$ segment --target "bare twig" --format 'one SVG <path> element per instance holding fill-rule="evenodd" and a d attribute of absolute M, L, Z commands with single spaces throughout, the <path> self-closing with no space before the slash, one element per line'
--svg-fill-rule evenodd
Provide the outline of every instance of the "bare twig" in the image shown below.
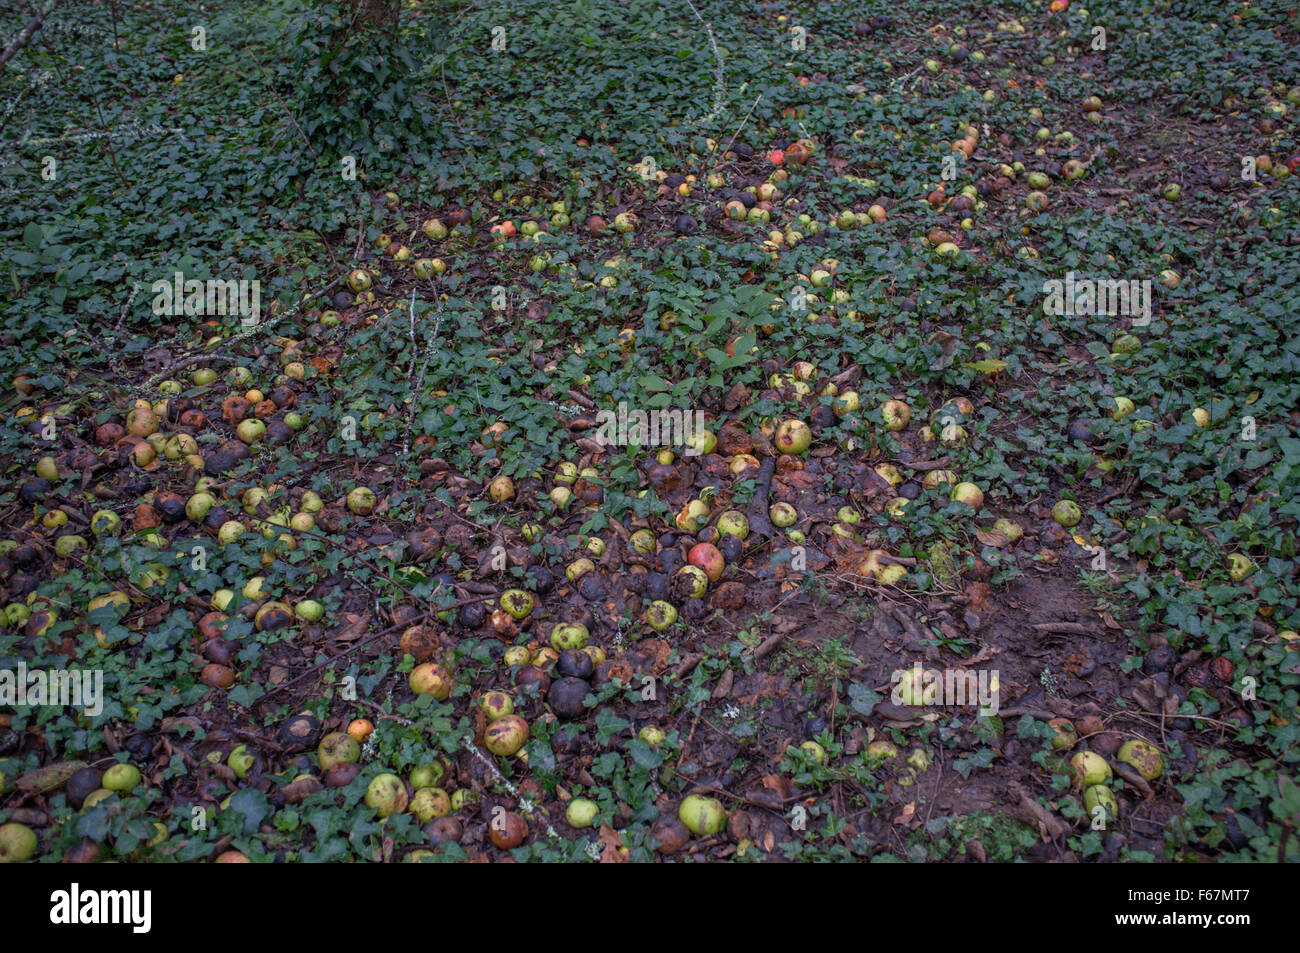
<path fill-rule="evenodd" d="M 53 12 L 60 4 L 61 0 L 51 0 L 46 7 L 38 10 L 36 14 L 27 24 L 14 40 L 0 55 L 0 65 L 7 63 L 13 56 L 27 45 L 49 14 Z"/>
<path fill-rule="evenodd" d="M 342 277 L 337 277 L 319 291 L 302 299 L 296 304 L 274 318 L 259 323 L 223 341 L 221 346 L 226 349 L 244 339 L 267 330 L 299 311 L 305 303 L 325 295 L 342 281 Z M 152 391 L 159 381 L 164 379 L 176 370 L 204 360 L 233 360 L 233 358 L 224 358 L 219 355 L 200 353 L 171 363 L 155 374 L 144 384 L 141 390 L 142 394 Z"/>

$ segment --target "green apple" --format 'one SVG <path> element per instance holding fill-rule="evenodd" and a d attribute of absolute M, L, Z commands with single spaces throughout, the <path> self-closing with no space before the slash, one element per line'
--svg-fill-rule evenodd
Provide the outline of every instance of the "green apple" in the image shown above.
<path fill-rule="evenodd" d="M 411 787 L 417 791 L 426 788 L 435 788 L 442 779 L 446 770 L 441 762 L 430 762 L 419 766 L 411 772 L 410 779 Z"/>
<path fill-rule="evenodd" d="M 97 511 L 91 517 L 91 531 L 98 536 L 115 536 L 120 532 L 121 518 L 114 512 L 106 509 Z"/>
<path fill-rule="evenodd" d="M 372 809 L 382 818 L 405 810 L 408 803 L 408 797 L 405 786 L 399 777 L 389 772 L 375 776 L 369 784 L 365 796 L 365 804 Z"/>
<path fill-rule="evenodd" d="M 11 822 L 0 826 L 0 863 L 21 863 L 30 859 L 36 852 L 38 844 L 37 835 L 32 829 L 21 823 Z"/>
<path fill-rule="evenodd" d="M 1110 766 L 1102 756 L 1090 751 L 1082 751 L 1073 756 L 1070 762 L 1074 775 L 1074 787 L 1082 788 L 1101 783 L 1111 778 L 1112 774 Z"/>
<path fill-rule="evenodd" d="M 319 743 L 317 752 L 319 764 L 322 771 L 327 771 L 339 763 L 354 763 L 359 760 L 361 751 L 360 746 L 357 741 L 345 732 L 334 732 L 323 737 Z"/>
<path fill-rule="evenodd" d="M 1051 514 L 1054 521 L 1063 527 L 1069 528 L 1075 526 L 1081 521 L 1082 515 L 1081 508 L 1072 500 L 1059 500 L 1052 508 Z"/>
<path fill-rule="evenodd" d="M 1163 759 L 1159 750 L 1152 744 L 1140 739 L 1130 739 L 1123 744 L 1118 752 L 1117 759 L 1132 766 L 1146 781 L 1152 781 L 1160 777 L 1163 772 Z"/>
<path fill-rule="evenodd" d="M 566 810 L 566 820 L 570 826 L 578 829 L 591 827 L 599 815 L 599 805 L 589 799 L 581 798 L 575 798 L 569 804 Z"/>
<path fill-rule="evenodd" d="M 519 715 L 513 714 L 495 720 L 484 729 L 484 743 L 490 752 L 501 757 L 509 757 L 522 749 L 529 736 L 529 727 L 527 721 Z"/>
<path fill-rule="evenodd" d="M 646 725 L 639 731 L 638 736 L 641 740 L 652 747 L 657 747 L 666 740 L 667 734 L 663 729 L 656 725 Z"/>
<path fill-rule="evenodd" d="M 112 766 L 105 771 L 101 782 L 103 787 L 108 790 L 124 794 L 129 792 L 141 782 L 141 774 L 138 768 L 128 763 L 119 763 Z"/>
<path fill-rule="evenodd" d="M 881 405 L 880 410 L 887 430 L 893 432 L 901 431 L 907 426 L 910 420 L 910 408 L 906 403 L 900 400 L 888 400 Z"/>
<path fill-rule="evenodd" d="M 255 763 L 255 756 L 248 749 L 247 744 L 240 744 L 233 749 L 227 759 L 228 765 L 239 779 L 245 779 Z"/>
<path fill-rule="evenodd" d="M 315 600 L 301 600 L 294 607 L 295 614 L 301 619 L 307 622 L 313 623 L 318 622 L 323 618 L 325 611 L 323 604 Z"/>
<path fill-rule="evenodd" d="M 693 833 L 700 836 L 707 836 L 719 833 L 725 828 L 727 821 L 727 813 L 718 799 L 697 795 L 689 795 L 681 802 L 678 812 L 679 820 Z"/>
<path fill-rule="evenodd" d="M 258 418 L 246 418 L 240 422 L 236 428 L 236 436 L 243 442 L 250 445 L 259 441 L 264 437 L 267 429 L 265 422 Z"/>
<path fill-rule="evenodd" d="M 802 454 L 808 450 L 812 441 L 812 435 L 811 428 L 803 421 L 791 419 L 784 421 L 777 427 L 774 438 L 774 442 L 779 452 L 783 454 Z"/>
<path fill-rule="evenodd" d="M 1253 574 L 1257 568 L 1246 554 L 1233 553 L 1228 556 L 1229 564 L 1229 574 L 1232 581 L 1237 582 L 1243 581 Z"/>
<path fill-rule="evenodd" d="M 372 513 L 377 504 L 377 497 L 373 490 L 366 487 L 356 487 L 347 494 L 346 503 L 350 512 L 357 515 L 364 516 Z"/>
<path fill-rule="evenodd" d="M 720 534 L 736 536 L 743 540 L 749 535 L 749 523 L 745 514 L 737 510 L 727 510 L 721 514 L 716 525 Z"/>
<path fill-rule="evenodd" d="M 503 593 L 500 599 L 500 607 L 516 620 L 521 621 L 527 618 L 533 611 L 535 604 L 534 597 L 528 591 L 517 589 L 510 589 Z"/>
<path fill-rule="evenodd" d="M 192 521 L 198 523 L 204 520 L 216 502 L 215 498 L 211 493 L 200 492 L 192 495 L 187 502 L 185 508 L 186 516 Z"/>
<path fill-rule="evenodd" d="M 778 502 L 769 506 L 769 517 L 774 525 L 780 528 L 787 528 L 793 525 L 798 519 L 798 513 L 794 505 L 784 502 Z"/>
<path fill-rule="evenodd" d="M 426 823 L 434 819 L 448 816 L 451 812 L 452 808 L 450 796 L 442 789 L 435 787 L 425 787 L 417 789 L 410 801 L 409 809 L 422 823 Z"/>
<path fill-rule="evenodd" d="M 1095 810 L 1099 807 L 1104 811 L 1105 818 L 1109 821 L 1117 819 L 1119 814 L 1118 805 L 1110 788 L 1103 784 L 1096 784 L 1088 787 L 1084 790 L 1083 797 L 1084 806 L 1090 818 L 1094 815 Z"/>
<path fill-rule="evenodd" d="M 823 746 L 815 741 L 810 740 L 800 743 L 800 751 L 818 764 L 821 765 L 826 763 L 827 754 Z"/>
<path fill-rule="evenodd" d="M 557 652 L 569 649 L 582 649 L 587 645 L 590 637 L 587 627 L 580 623 L 562 623 L 557 625 L 551 630 L 550 643 Z"/>
<path fill-rule="evenodd" d="M 643 621 L 657 632 L 666 629 L 677 621 L 678 615 L 676 608 L 670 603 L 662 600 L 654 600 L 643 615 Z"/>
<path fill-rule="evenodd" d="M 982 508 L 984 500 L 984 492 L 976 485 L 969 482 L 959 482 L 953 488 L 950 495 L 951 500 L 963 503 L 977 511 Z"/>

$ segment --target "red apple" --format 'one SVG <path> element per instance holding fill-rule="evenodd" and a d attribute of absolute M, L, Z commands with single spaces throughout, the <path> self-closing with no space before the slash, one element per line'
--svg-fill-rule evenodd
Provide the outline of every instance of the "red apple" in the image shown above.
<path fill-rule="evenodd" d="M 710 581 L 716 583 L 723 573 L 725 566 L 725 561 L 720 551 L 710 543 L 699 543 L 691 548 L 688 555 L 689 564 L 697 567 L 704 571 Z"/>

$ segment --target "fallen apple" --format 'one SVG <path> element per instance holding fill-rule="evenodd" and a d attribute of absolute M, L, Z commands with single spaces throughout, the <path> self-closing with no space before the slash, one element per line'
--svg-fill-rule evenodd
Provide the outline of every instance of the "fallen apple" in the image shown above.
<path fill-rule="evenodd" d="M 1073 756 L 1070 762 L 1073 773 L 1073 783 L 1076 790 L 1098 784 L 1108 780 L 1112 777 L 1112 771 L 1110 766 L 1102 756 L 1092 751 L 1082 751 Z"/>
<path fill-rule="evenodd" d="M 1104 784 L 1094 784 L 1086 788 L 1083 793 L 1083 803 L 1090 818 L 1095 816 L 1098 808 L 1102 808 L 1104 820 L 1112 821 L 1118 818 L 1119 812 L 1118 805 L 1110 788 Z"/>
<path fill-rule="evenodd" d="M 91 531 L 98 536 L 115 536 L 120 532 L 121 524 L 121 518 L 114 512 L 110 510 L 98 510 L 91 517 Z"/>
<path fill-rule="evenodd" d="M 710 582 L 717 582 L 721 577 L 725 569 L 725 561 L 720 551 L 710 543 L 698 543 L 690 549 L 688 555 L 688 563 L 699 568 L 704 571 Z"/>
<path fill-rule="evenodd" d="M 571 827 L 580 829 L 592 827 L 599 815 L 599 806 L 596 802 L 583 798 L 574 798 L 566 808 L 566 821 Z"/>
<path fill-rule="evenodd" d="M 1240 553 L 1233 553 L 1228 556 L 1230 578 L 1235 582 L 1241 582 L 1250 577 L 1257 569 L 1248 556 Z"/>
<path fill-rule="evenodd" d="M 428 662 L 417 666 L 411 671 L 408 681 L 412 691 L 419 695 L 429 695 L 440 701 L 444 701 L 450 696 L 453 686 L 451 675 L 445 667 L 439 663 L 433 662 Z"/>
<path fill-rule="evenodd" d="M 580 623 L 560 623 L 552 628 L 550 636 L 551 646 L 558 652 L 570 649 L 582 649 L 587 645 L 590 637 L 587 627 Z"/>
<path fill-rule="evenodd" d="M 38 844 L 37 835 L 32 829 L 21 823 L 11 822 L 0 826 L 0 863 L 22 863 L 30 859 L 36 852 Z"/>
<path fill-rule="evenodd" d="M 513 755 L 522 749 L 529 737 L 529 727 L 525 719 L 515 713 L 501 717 L 489 724 L 484 731 L 484 743 L 488 750 L 495 755 L 505 757 Z"/>
<path fill-rule="evenodd" d="M 508 693 L 501 691 L 489 691 L 479 698 L 479 707 L 484 713 L 489 722 L 514 713 L 514 706 L 512 698 Z"/>
<path fill-rule="evenodd" d="M 1062 717 L 1052 718 L 1048 723 L 1053 729 L 1055 734 L 1051 742 L 1053 749 L 1069 748 L 1077 742 L 1078 735 L 1072 722 Z"/>
<path fill-rule="evenodd" d="M 720 534 L 736 536 L 743 540 L 749 535 L 749 523 L 745 514 L 737 510 L 726 510 L 719 516 L 716 527 Z"/>
<path fill-rule="evenodd" d="M 138 768 L 128 763 L 118 763 L 108 768 L 104 773 L 101 783 L 104 789 L 123 794 L 127 793 L 134 789 L 141 781 L 141 774 Z"/>
<path fill-rule="evenodd" d="M 965 504 L 977 511 L 982 508 L 984 500 L 984 492 L 976 485 L 969 482 L 960 482 L 953 487 L 950 496 L 951 500 Z"/>
<path fill-rule="evenodd" d="M 376 812 L 380 818 L 404 811 L 408 803 L 408 795 L 404 784 L 398 776 L 390 773 L 383 773 L 372 779 L 367 788 L 364 800 L 366 805 Z"/>
<path fill-rule="evenodd" d="M 809 426 L 801 420 L 789 419 L 782 422 L 775 431 L 774 443 L 778 451 L 783 454 L 803 454 L 809 449 L 812 439 L 812 432 Z"/>
<path fill-rule="evenodd" d="M 867 765 L 873 769 L 881 767 L 884 763 L 897 757 L 899 752 L 894 744 L 886 740 L 881 739 L 868 743 L 866 750 Z"/>
<path fill-rule="evenodd" d="M 905 429 L 910 420 L 910 408 L 904 401 L 891 399 L 882 404 L 880 409 L 887 431 L 896 432 Z"/>
<path fill-rule="evenodd" d="M 250 752 L 246 744 L 239 744 L 231 751 L 227 759 L 227 763 L 238 779 L 245 779 L 256 762 L 256 757 Z"/>
<path fill-rule="evenodd" d="M 345 732 L 335 732 L 322 737 L 317 750 L 318 761 L 322 772 L 328 771 L 336 765 L 356 763 L 360 757 L 361 749 L 357 741 Z"/>
<path fill-rule="evenodd" d="M 370 514 L 375 508 L 377 504 L 377 497 L 373 490 L 366 487 L 356 487 L 347 494 L 346 503 L 348 510 L 356 515 L 363 516 Z"/>
<path fill-rule="evenodd" d="M 1051 514 L 1054 521 L 1060 525 L 1067 528 L 1075 526 L 1081 521 L 1082 515 L 1081 508 L 1072 500 L 1059 500 L 1052 508 Z"/>
<path fill-rule="evenodd" d="M 451 798 L 443 789 L 435 787 L 423 787 L 416 790 L 414 796 L 410 799 L 409 808 L 410 813 L 414 814 L 422 823 L 426 823 L 437 818 L 447 817 L 451 812 Z"/>
<path fill-rule="evenodd" d="M 527 618 L 532 612 L 535 606 L 535 600 L 531 593 L 518 589 L 510 589 L 503 593 L 500 599 L 500 606 L 517 621 L 521 621 Z"/>
<path fill-rule="evenodd" d="M 703 569 L 695 565 L 687 565 L 678 569 L 673 578 L 673 591 L 681 598 L 703 598 L 708 590 L 709 578 Z"/>
<path fill-rule="evenodd" d="M 698 836 L 707 836 L 719 833 L 725 828 L 727 821 L 727 813 L 718 799 L 697 795 L 688 795 L 681 803 L 678 810 L 678 818 L 690 831 Z"/>
<path fill-rule="evenodd" d="M 717 438 L 712 432 L 706 429 L 701 429 L 690 434 L 686 442 L 688 447 L 695 452 L 688 455 L 701 455 L 711 453 L 716 448 Z"/>
<path fill-rule="evenodd" d="M 657 548 L 657 541 L 654 533 L 648 529 L 639 529 L 632 533 L 629 540 L 632 550 L 643 555 L 653 555 Z"/>
<path fill-rule="evenodd" d="M 1130 739 L 1122 745 L 1116 757 L 1120 761 L 1130 765 L 1147 781 L 1152 781 L 1160 777 L 1163 772 L 1163 759 L 1159 750 L 1149 742 L 1139 739 Z"/>
<path fill-rule="evenodd" d="M 678 528 L 690 532 L 696 532 L 707 519 L 710 513 L 710 507 L 700 499 L 691 499 L 676 516 L 675 523 Z"/>
<path fill-rule="evenodd" d="M 498 809 L 500 813 L 495 813 L 489 825 L 489 837 L 494 845 L 503 850 L 516 848 L 521 845 L 528 833 L 527 823 L 519 814 Z"/>
<path fill-rule="evenodd" d="M 795 524 L 800 516 L 794 505 L 784 502 L 776 502 L 769 507 L 769 517 L 774 525 L 780 528 L 787 528 Z"/>
<path fill-rule="evenodd" d="M 566 578 L 571 582 L 576 582 L 582 575 L 595 570 L 595 564 L 589 559 L 585 557 L 581 557 L 571 562 L 566 568 Z"/>
<path fill-rule="evenodd" d="M 822 765 L 826 763 L 827 758 L 827 754 L 824 747 L 819 743 L 812 740 L 801 742 L 799 748 L 802 753 L 816 763 Z"/>
<path fill-rule="evenodd" d="M 643 614 L 643 621 L 656 631 L 661 631 L 676 623 L 678 616 L 677 610 L 672 604 L 662 600 L 654 600 Z"/>
<path fill-rule="evenodd" d="M 1023 530 L 1020 525 L 1009 519 L 1001 518 L 994 522 L 992 529 L 995 533 L 998 533 L 1005 537 L 1009 543 L 1013 543 L 1019 540 L 1023 535 Z"/>

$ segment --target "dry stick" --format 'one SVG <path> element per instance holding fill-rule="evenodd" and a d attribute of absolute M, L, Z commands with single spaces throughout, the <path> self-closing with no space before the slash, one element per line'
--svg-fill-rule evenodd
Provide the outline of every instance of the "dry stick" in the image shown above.
<path fill-rule="evenodd" d="M 382 578 L 402 592 L 413 601 L 418 602 L 422 601 L 427 605 L 433 605 L 426 600 L 420 600 L 404 586 L 358 553 L 345 553 L 345 558 L 352 559 Z M 328 545 L 334 545 L 337 549 L 337 543 L 330 537 L 311 530 L 295 530 L 293 534 L 311 537 Z M 257 515 L 249 517 L 253 522 L 277 529 L 281 528 L 277 524 L 273 524 Z M 442 611 L 442 607 L 433 606 L 428 612 L 435 612 Z M 365 589 L 372 591 L 359 580 L 355 580 Z"/>
<path fill-rule="evenodd" d="M 273 695 L 301 681 L 320 669 L 329 666 L 351 654 L 360 648 L 384 636 L 392 634 L 411 625 L 420 624 L 437 612 L 445 611 L 467 605 L 483 597 L 475 596 L 422 614 L 401 624 L 391 625 L 360 640 L 340 653 L 316 663 L 297 676 L 272 688 L 258 699 L 254 704 L 261 704 Z"/>
<path fill-rule="evenodd" d="M 222 342 L 222 347 L 229 347 L 244 339 L 273 327 L 299 311 L 306 302 L 325 295 L 342 281 L 342 277 L 337 277 L 318 292 L 300 301 L 281 314 L 247 329 Z M 152 376 L 142 388 L 142 392 L 147 392 L 153 389 L 159 381 L 164 379 L 175 370 L 203 360 L 235 360 L 235 358 L 224 358 L 219 355 L 205 353 L 190 356 L 184 359 L 170 364 Z"/>
<path fill-rule="evenodd" d="M 403 454 L 409 453 L 409 438 L 412 425 L 415 399 L 421 392 L 428 364 L 428 355 L 439 336 L 442 317 L 442 297 L 438 290 L 437 282 L 434 281 L 434 291 L 437 307 L 435 323 L 432 340 L 421 364 L 419 376 L 412 382 L 419 349 L 416 344 L 414 307 L 415 289 L 412 288 L 410 312 L 410 329 L 412 348 L 412 358 L 410 370 L 408 374 L 408 386 L 412 391 L 412 400 L 411 409 L 407 412 L 402 447 Z"/>
<path fill-rule="evenodd" d="M 460 745 L 477 760 L 486 767 L 495 778 L 519 803 L 520 809 L 527 814 L 532 814 L 534 809 L 543 816 L 548 837 L 559 839 L 559 834 L 552 826 L 549 813 L 542 804 L 534 804 L 530 798 L 523 794 L 520 789 L 505 777 L 491 760 L 486 758 L 472 740 L 466 737 L 462 737 Z"/>
<path fill-rule="evenodd" d="M 705 30 L 715 59 L 715 81 L 713 91 L 713 98 L 712 109 L 705 120 L 710 120 L 723 109 L 725 94 L 725 76 L 722 64 L 722 57 L 717 45 L 710 23 L 705 21 L 691 0 L 686 0 L 688 5 Z"/>
<path fill-rule="evenodd" d="M 119 317 L 112 330 L 112 337 L 116 339 L 120 331 L 126 316 L 140 288 L 139 284 L 133 282 L 132 291 L 121 311 Z M 115 346 L 109 348 L 109 363 L 115 377 L 120 375 L 118 360 L 119 347 Z"/>
<path fill-rule="evenodd" d="M 414 312 L 415 296 L 414 286 L 411 291 L 409 310 L 409 338 L 412 352 L 410 366 L 408 372 L 408 391 L 411 390 L 415 372 L 416 363 L 419 356 L 419 348 L 416 341 L 415 332 L 415 316 Z M 411 408 L 407 412 L 404 432 L 401 447 L 402 455 L 409 453 L 409 437 L 412 419 L 412 412 L 415 403 L 414 395 L 411 395 Z"/>
<path fill-rule="evenodd" d="M 753 112 L 763 97 L 761 93 L 742 119 L 740 124 L 729 140 L 725 148 L 721 150 L 724 155 L 730 148 L 743 129 Z M 705 159 L 706 164 L 718 151 L 715 146 L 714 152 L 710 152 Z M 715 168 L 711 164 L 710 169 Z"/>
<path fill-rule="evenodd" d="M 118 25 L 117 8 L 119 0 L 113 0 L 110 4 L 110 12 L 111 16 L 114 40 L 114 49 L 120 48 L 120 39 L 118 33 Z"/>
<path fill-rule="evenodd" d="M 54 0 L 43 10 L 38 10 L 37 14 L 31 19 L 15 39 L 0 55 L 0 65 L 7 63 L 16 53 L 27 45 L 46 18 L 51 13 L 59 6 L 61 0 Z"/>
<path fill-rule="evenodd" d="M 301 128 L 293 114 L 275 88 L 273 79 L 263 66 L 260 60 L 255 59 L 256 64 L 268 81 L 267 86 L 275 97 L 280 106 L 308 148 L 317 164 L 320 164 L 320 156 L 306 135 Z"/>

